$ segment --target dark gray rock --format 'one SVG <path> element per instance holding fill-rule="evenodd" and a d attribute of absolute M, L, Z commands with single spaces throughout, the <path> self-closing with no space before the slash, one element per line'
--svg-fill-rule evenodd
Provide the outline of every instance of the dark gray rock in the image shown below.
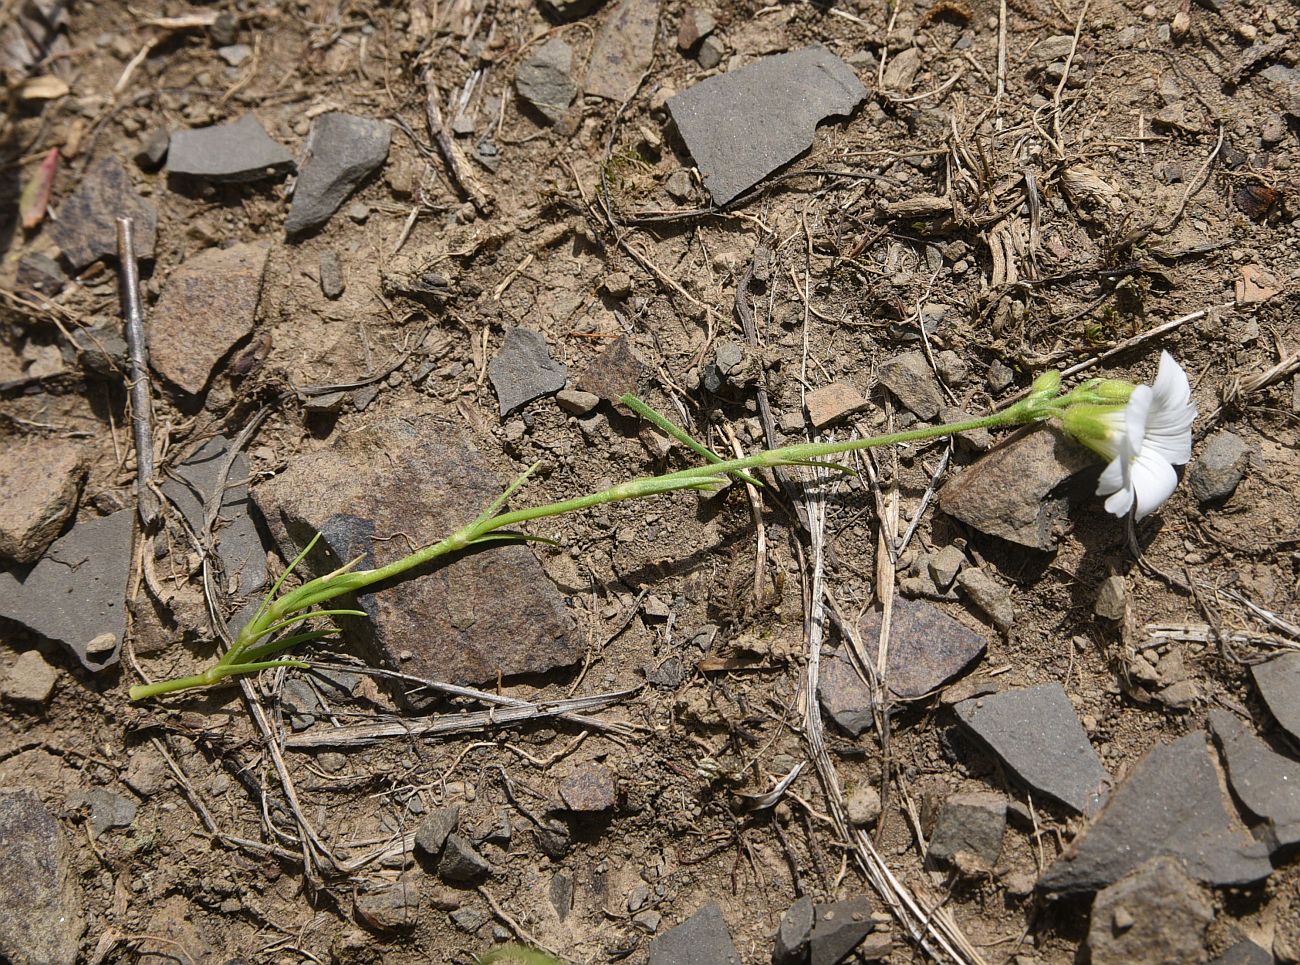
<path fill-rule="evenodd" d="M 132 798 L 117 794 L 104 788 L 95 788 L 83 794 L 70 795 L 68 800 L 69 806 L 86 808 L 92 837 L 97 839 L 108 830 L 129 827 L 136 817 L 138 805 Z"/>
<path fill-rule="evenodd" d="M 145 133 L 141 139 L 135 157 L 135 162 L 145 171 L 156 171 L 161 167 L 167 155 L 170 145 L 170 134 L 163 128 L 154 128 Z"/>
<path fill-rule="evenodd" d="M 40 559 L 75 511 L 87 472 L 85 453 L 81 446 L 65 439 L 31 436 L 17 440 L 6 440 L 0 451 L 0 559 L 30 565 Z"/>
<path fill-rule="evenodd" d="M 321 252 L 319 260 L 319 277 L 322 294 L 327 298 L 332 300 L 341 297 L 345 287 L 342 267 L 337 253 L 330 248 Z"/>
<path fill-rule="evenodd" d="M 523 328 L 511 328 L 507 330 L 503 347 L 488 365 L 488 374 L 498 398 L 501 417 L 506 416 L 535 399 L 556 393 L 565 387 L 567 379 L 567 367 L 550 357 L 546 339 L 539 332 Z"/>
<path fill-rule="evenodd" d="M 828 904 L 820 904 L 816 906 L 810 944 L 809 965 L 839 965 L 873 928 L 870 900 L 864 896 L 857 896 Z"/>
<path fill-rule="evenodd" d="M 1266 823 L 1256 830 L 1256 836 L 1267 843 L 1273 852 L 1300 844 L 1300 763 L 1275 752 L 1228 711 L 1212 708 L 1208 718 L 1209 727 L 1223 755 L 1231 787 L 1237 798 L 1250 812 Z"/>
<path fill-rule="evenodd" d="M 415 848 L 431 858 L 438 858 L 441 854 L 448 837 L 456 830 L 460 816 L 459 806 L 435 808 L 425 819 L 416 833 Z"/>
<path fill-rule="evenodd" d="M 1249 450 L 1243 440 L 1232 432 L 1220 431 L 1210 438 L 1188 471 L 1187 479 L 1189 488 L 1199 502 L 1206 503 L 1224 500 L 1231 496 L 1244 475 Z"/>
<path fill-rule="evenodd" d="M 49 546 L 44 558 L 31 569 L 14 569 L 0 573 L 0 614 L 66 646 L 87 670 L 96 671 L 116 663 L 125 627 L 125 600 L 131 564 L 134 511 L 125 509 L 107 517 L 88 519 Z"/>
<path fill-rule="evenodd" d="M 413 412 L 408 418 L 374 421 L 340 436 L 331 448 L 298 458 L 286 472 L 255 489 L 253 496 L 285 558 L 292 559 L 317 531 L 323 537 L 304 565 L 313 573 L 325 573 L 360 555 L 363 567 L 383 566 L 409 553 L 405 540 L 385 538 L 401 531 L 416 545 L 437 541 L 476 517 L 503 489 L 484 458 L 427 414 Z M 580 660 L 584 649 L 572 636 L 572 624 L 563 600 L 526 546 L 500 546 L 459 557 L 413 578 L 399 580 L 378 593 L 360 595 L 357 602 L 370 618 L 346 620 L 344 629 L 375 648 L 385 664 L 428 679 L 467 684 L 523 673 L 539 673 Z"/>
<path fill-rule="evenodd" d="M 1267 877 L 1272 870 L 1266 845 L 1252 841 L 1230 818 L 1203 733 L 1196 732 L 1152 749 L 1117 788 L 1090 826 L 1043 875 L 1038 886 L 1045 891 L 1069 894 L 1094 891 L 1120 879 L 1150 858 L 1168 854 L 1182 860 L 1189 874 L 1203 883 L 1218 886 L 1249 884 Z"/>
<path fill-rule="evenodd" d="M 580 765 L 572 774 L 561 780 L 559 787 L 560 797 L 569 811 L 584 813 L 596 813 L 605 811 L 615 806 L 617 798 L 613 776 L 608 767 L 598 764 L 589 763 Z"/>
<path fill-rule="evenodd" d="M 553 37 L 535 51 L 516 68 L 515 85 L 520 97 L 552 124 L 561 120 L 577 95 L 577 88 L 571 77 L 573 52 L 571 47 L 558 37 Z"/>
<path fill-rule="evenodd" d="M 156 242 L 157 214 L 156 207 L 138 195 L 125 168 L 111 156 L 92 165 L 80 184 L 60 207 L 58 220 L 50 225 L 51 236 L 75 271 L 80 271 L 98 259 L 117 256 L 117 217 L 127 217 L 133 219 L 133 247 L 138 260 L 153 260 Z"/>
<path fill-rule="evenodd" d="M 548 891 L 548 897 L 560 921 L 564 921 L 573 909 L 574 885 L 572 877 L 565 873 L 561 872 L 553 875 Z"/>
<path fill-rule="evenodd" d="M 837 651 L 829 651 L 821 658 L 818 684 L 818 696 L 823 709 L 832 719 L 837 726 L 850 736 L 857 737 L 872 727 L 874 722 L 872 695 L 869 687 L 859 674 L 847 654 Z"/>
<path fill-rule="evenodd" d="M 1275 959 L 1271 952 L 1261 947 L 1248 939 L 1242 939 L 1211 961 L 1210 965 L 1274 965 Z"/>
<path fill-rule="evenodd" d="M 418 919 L 420 899 L 418 884 L 412 881 L 399 881 L 375 890 L 358 894 L 355 899 L 355 909 L 359 918 L 372 929 L 383 932 L 403 931 L 414 927 Z"/>
<path fill-rule="evenodd" d="M 1000 444 L 945 485 L 940 494 L 940 509 L 980 531 L 1041 552 L 1054 550 L 1068 524 L 1069 495 L 1056 490 L 1084 469 L 1098 464 L 1092 453 L 1054 428 L 1032 428 L 1018 434 Z"/>
<path fill-rule="evenodd" d="M 249 470 L 247 457 L 241 452 L 234 456 L 226 481 L 226 488 L 214 534 L 223 583 L 229 593 L 240 598 L 246 598 L 263 587 L 266 581 L 266 551 L 256 525 L 250 514 L 251 508 L 247 485 Z M 161 487 L 164 494 L 177 506 L 192 530 L 197 533 L 203 533 L 206 502 L 214 497 L 220 474 L 229 456 L 231 441 L 221 435 L 216 435 L 170 473 L 170 477 Z"/>
<path fill-rule="evenodd" d="M 879 379 L 904 406 L 923 420 L 933 420 L 945 403 L 939 384 L 922 351 L 909 351 L 896 356 L 882 363 L 879 368 Z"/>
<path fill-rule="evenodd" d="M 462 931 L 472 934 L 488 922 L 490 917 L 486 912 L 479 908 L 472 906 L 467 906 L 456 909 L 449 916 L 452 922 Z"/>
<path fill-rule="evenodd" d="M 927 856 L 932 860 L 956 866 L 965 872 L 987 872 L 995 865 L 1001 852 L 1006 823 L 1006 797 L 992 792 L 972 792 L 950 796 L 945 802 L 931 837 Z"/>
<path fill-rule="evenodd" d="M 542 6 L 553 16 L 564 22 L 572 21 L 586 16 L 603 6 L 605 0 L 541 0 Z"/>
<path fill-rule="evenodd" d="M 40 252 L 29 252 L 19 258 L 15 274 L 15 285 L 19 290 L 36 292 L 50 297 L 62 290 L 67 281 L 66 275 L 55 260 Z"/>
<path fill-rule="evenodd" d="M 768 56 L 737 70 L 705 80 L 668 100 L 668 109 L 700 172 L 715 204 L 724 205 L 811 147 L 817 123 L 830 116 L 849 115 L 868 94 L 851 68 L 823 46 L 813 46 L 787 53 Z"/>
<path fill-rule="evenodd" d="M 1009 590 L 980 567 L 972 567 L 962 570 L 957 577 L 957 584 L 968 599 L 1004 633 L 1009 631 L 1014 622 L 1015 612 L 1010 596 Z"/>
<path fill-rule="evenodd" d="M 294 235 L 317 228 L 326 222 L 352 192 L 386 160 L 390 145 L 391 129 L 386 122 L 335 112 L 327 112 L 314 120 L 306 142 L 290 209 L 285 225 L 286 234 Z"/>
<path fill-rule="evenodd" d="M 323 712 L 318 696 L 307 681 L 297 676 L 286 679 L 280 693 L 280 700 L 285 712 L 289 715 L 291 728 L 295 731 L 307 729 L 315 723 L 317 715 Z"/>
<path fill-rule="evenodd" d="M 783 914 L 776 937 L 773 955 L 773 965 L 802 965 L 807 961 L 815 914 L 812 899 L 805 895 L 796 900 Z"/>
<path fill-rule="evenodd" d="M 634 94 L 652 59 L 660 5 L 659 0 L 622 0 L 604 16 L 593 47 L 586 74 L 585 93 L 622 103 Z"/>
<path fill-rule="evenodd" d="M 689 918 L 653 941 L 649 950 L 648 965 L 740 965 L 741 959 L 735 948 L 718 904 L 710 902 Z"/>
<path fill-rule="evenodd" d="M 892 693 L 901 699 L 912 699 L 931 693 L 967 669 L 981 657 L 987 646 L 986 636 L 969 628 L 933 604 L 923 601 L 897 598 L 893 606 L 885 682 Z M 873 609 L 862 616 L 858 631 L 868 654 L 877 652 L 881 625 L 881 612 Z"/>
<path fill-rule="evenodd" d="M 1256 686 L 1274 718 L 1296 741 L 1300 741 L 1300 653 L 1288 652 L 1271 660 L 1253 665 L 1251 671 Z"/>
<path fill-rule="evenodd" d="M 1259 72 L 1258 77 L 1269 85 L 1277 97 L 1278 101 L 1284 112 L 1294 117 L 1300 117 L 1300 68 L 1289 67 L 1282 63 L 1273 63 Z"/>
<path fill-rule="evenodd" d="M 1011 771 L 1033 791 L 1044 794 L 1085 815 L 1093 815 L 1104 803 L 1109 777 L 1088 739 L 1064 690 L 1058 683 L 1054 682 L 964 701 L 954 706 L 957 716 Z"/>
<path fill-rule="evenodd" d="M 1214 916 L 1209 897 L 1185 872 L 1177 859 L 1166 856 L 1151 859 L 1123 879 L 1098 892 L 1093 904 L 1087 943 L 1093 965 L 1182 965 L 1206 960 L 1205 933 Z"/>
<path fill-rule="evenodd" d="M 481 856 L 468 839 L 457 833 L 452 833 L 446 839 L 438 865 L 437 872 L 440 878 L 449 884 L 470 885 L 476 884 L 488 878 L 491 874 L 491 867 Z"/>
<path fill-rule="evenodd" d="M 64 356 L 70 363 L 75 359 L 87 375 L 103 380 L 122 381 L 128 369 L 126 342 L 113 326 L 90 328 L 76 328 L 71 331 L 70 352 Z"/>
<path fill-rule="evenodd" d="M 227 248 L 209 248 L 189 258 L 169 275 L 149 320 L 150 367 L 191 396 L 202 393 L 222 360 L 227 358 L 236 345 L 253 333 L 270 247 L 262 244 L 240 243 Z"/>
<path fill-rule="evenodd" d="M 254 115 L 246 114 L 235 122 L 172 132 L 167 162 L 168 174 L 217 182 L 242 182 L 277 176 L 291 170 L 293 163 L 291 155 L 283 146 L 271 138 Z"/>
<path fill-rule="evenodd" d="M 57 670 L 48 664 L 38 650 L 28 650 L 19 655 L 0 687 L 0 692 L 8 701 L 43 708 L 49 701 L 57 682 Z"/>
<path fill-rule="evenodd" d="M 80 939 L 85 929 L 82 897 L 70 863 L 66 841 L 59 825 L 34 793 L 24 788 L 4 788 L 0 790 L 0 959 L 15 965 L 47 965 L 77 961 Z"/>

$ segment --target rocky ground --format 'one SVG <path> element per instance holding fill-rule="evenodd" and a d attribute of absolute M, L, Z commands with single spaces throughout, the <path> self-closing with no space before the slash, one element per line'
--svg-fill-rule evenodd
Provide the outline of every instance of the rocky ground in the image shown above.
<path fill-rule="evenodd" d="M 582 963 L 1092 962 L 1300 962 L 1300 490 L 1297 282 L 1300 277 L 1297 8 L 1232 0 L 873 4 L 562 0 L 141 4 L 10 0 L 0 4 L 0 68 L 5 82 L 0 267 L 0 961 L 35 962 L 468 962 L 514 942 Z M 473 518 L 528 466 L 538 469 L 511 505 L 534 505 L 695 463 L 699 456 L 618 400 L 635 392 L 693 438 L 726 455 L 958 420 L 1014 401 L 1043 369 L 1150 382 L 1162 349 L 1181 360 L 1199 410 L 1192 461 L 1170 503 L 1132 528 L 1100 508 L 1097 459 L 1053 428 L 988 432 L 845 458 L 845 474 L 803 469 L 529 524 L 552 543 L 493 547 L 362 594 L 336 634 L 301 648 L 312 666 L 135 704 L 129 686 L 202 670 L 316 533 L 303 572 L 387 564 Z M 133 381 L 116 218 L 131 218 L 150 365 Z"/>

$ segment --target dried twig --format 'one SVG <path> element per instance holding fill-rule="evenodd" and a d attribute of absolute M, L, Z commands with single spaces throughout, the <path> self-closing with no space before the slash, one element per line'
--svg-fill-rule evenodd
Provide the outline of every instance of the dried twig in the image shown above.
<path fill-rule="evenodd" d="M 438 101 L 440 94 L 434 82 L 432 70 L 426 74 L 426 119 L 430 134 L 447 166 L 449 175 L 455 185 L 472 204 L 481 216 L 488 216 L 492 209 L 492 199 L 479 182 L 446 128 Z"/>
<path fill-rule="evenodd" d="M 138 265 L 134 248 L 133 223 L 131 218 L 118 218 L 116 222 L 121 294 L 130 367 L 130 383 L 129 387 L 136 458 L 136 488 L 138 513 L 143 526 L 148 528 L 156 518 L 158 506 L 150 486 L 154 475 L 154 462 L 151 393 L 148 372 L 147 345 L 140 297 Z"/>

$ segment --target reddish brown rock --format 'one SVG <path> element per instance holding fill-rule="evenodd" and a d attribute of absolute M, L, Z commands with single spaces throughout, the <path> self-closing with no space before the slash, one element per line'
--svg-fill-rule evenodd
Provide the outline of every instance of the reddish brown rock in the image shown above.
<path fill-rule="evenodd" d="M 19 563 L 33 563 L 41 557 L 75 510 L 86 472 L 82 450 L 72 443 L 55 439 L 28 438 L 23 440 L 5 442 L 0 460 L 0 557 Z"/>

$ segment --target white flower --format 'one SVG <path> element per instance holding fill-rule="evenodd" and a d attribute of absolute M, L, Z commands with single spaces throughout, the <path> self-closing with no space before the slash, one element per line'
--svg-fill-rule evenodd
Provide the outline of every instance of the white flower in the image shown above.
<path fill-rule="evenodd" d="M 1197 414 L 1186 373 L 1167 352 L 1162 352 L 1157 375 L 1153 385 L 1135 387 L 1126 405 L 1095 414 L 1107 426 L 1105 453 L 1111 460 L 1100 476 L 1097 495 L 1106 496 L 1105 509 L 1122 518 L 1136 505 L 1136 517 L 1140 520 L 1164 504 L 1176 488 L 1178 478 L 1173 466 L 1186 464 L 1191 456 L 1191 426 Z"/>

